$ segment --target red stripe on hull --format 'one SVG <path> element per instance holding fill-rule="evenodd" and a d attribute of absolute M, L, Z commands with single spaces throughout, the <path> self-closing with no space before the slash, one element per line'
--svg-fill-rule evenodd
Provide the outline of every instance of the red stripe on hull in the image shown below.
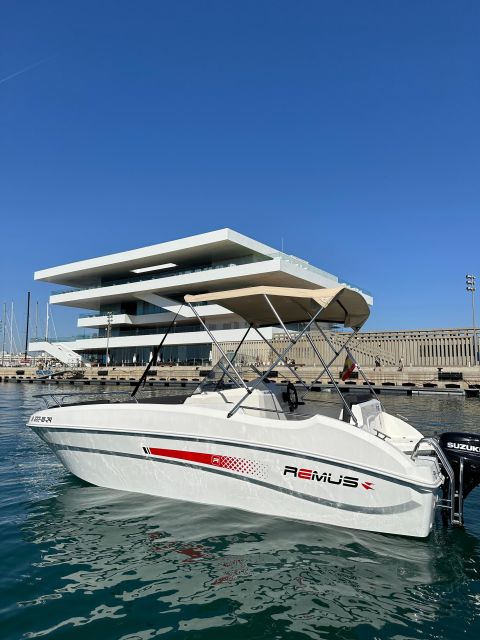
<path fill-rule="evenodd" d="M 214 464 L 211 459 L 219 456 L 214 456 L 211 454 L 194 452 L 159 448 L 154 448 L 150 447 L 150 454 L 158 456 L 179 459 L 206 464 Z"/>
<path fill-rule="evenodd" d="M 218 467 L 231 470 L 243 474 L 264 477 L 266 469 L 264 465 L 260 463 L 246 459 L 236 457 L 214 454 L 181 450 L 165 449 L 161 448 L 151 447 L 149 450 L 151 455 L 176 459 Z"/>

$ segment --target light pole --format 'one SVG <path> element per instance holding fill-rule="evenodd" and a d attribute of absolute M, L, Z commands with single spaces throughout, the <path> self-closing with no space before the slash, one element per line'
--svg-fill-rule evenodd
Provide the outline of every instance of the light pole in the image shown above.
<path fill-rule="evenodd" d="M 472 316 L 473 338 L 473 347 L 474 355 L 473 360 L 474 360 L 473 364 L 476 365 L 477 363 L 478 352 L 477 345 L 476 324 L 475 317 L 475 294 L 476 288 L 475 284 L 476 276 L 472 274 L 466 274 L 466 290 L 472 294 Z"/>
<path fill-rule="evenodd" d="M 106 365 L 108 368 L 109 362 L 109 342 L 111 330 L 111 326 L 113 319 L 113 312 L 108 310 L 107 315 L 107 333 L 106 354 Z"/>

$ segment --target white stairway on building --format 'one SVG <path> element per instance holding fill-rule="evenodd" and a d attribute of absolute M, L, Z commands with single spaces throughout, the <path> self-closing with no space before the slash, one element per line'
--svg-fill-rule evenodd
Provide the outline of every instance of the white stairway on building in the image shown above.
<path fill-rule="evenodd" d="M 54 358 L 64 364 L 71 367 L 83 365 L 84 366 L 91 367 L 90 363 L 82 359 L 82 357 L 76 352 L 70 348 L 64 343 L 57 342 L 53 343 L 46 341 L 34 342 L 35 352 L 43 352 L 47 353 Z M 33 352 L 32 345 L 31 344 L 30 349 Z"/>

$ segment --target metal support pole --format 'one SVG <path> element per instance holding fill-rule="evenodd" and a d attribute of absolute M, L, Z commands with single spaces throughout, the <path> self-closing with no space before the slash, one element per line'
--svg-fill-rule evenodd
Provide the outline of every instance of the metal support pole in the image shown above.
<path fill-rule="evenodd" d="M 320 373 L 312 383 L 312 385 L 318 382 L 322 375 L 326 372 L 343 350 L 358 332 L 358 330 L 350 335 L 345 343 L 338 352 L 336 350 L 330 343 L 327 339 L 327 341 L 330 347 L 335 354 L 334 356 L 322 370 Z M 321 331 L 316 322 L 317 329 L 321 332 Z"/>
<path fill-rule="evenodd" d="M 110 366 L 109 365 L 109 343 L 111 330 L 111 326 L 113 319 L 113 312 L 108 310 L 107 315 L 107 333 L 106 354 L 106 367 Z"/>
<path fill-rule="evenodd" d="M 374 389 L 370 383 L 370 382 L 364 373 L 363 370 L 353 356 L 353 355 L 348 347 L 345 348 L 345 349 L 348 355 L 351 359 L 356 365 L 359 372 L 366 383 L 370 391 L 376 400 L 377 400 L 380 404 L 383 411 L 383 406 Z"/>
<path fill-rule="evenodd" d="M 234 362 L 238 353 L 246 338 L 252 326 L 253 325 L 249 325 L 246 332 L 242 338 L 235 351 L 231 359 L 227 359 L 227 363 L 222 375 L 217 386 L 219 386 L 223 380 L 224 376 L 227 375 L 232 379 L 232 378 L 233 377 L 228 374 L 229 363 Z"/>
<path fill-rule="evenodd" d="M 289 339 L 292 340 L 290 333 L 287 329 L 276 310 L 266 294 L 263 294 L 263 296 L 267 302 L 277 319 L 282 328 Z"/>
<path fill-rule="evenodd" d="M 181 309 L 185 305 L 181 304 L 168 328 L 166 332 L 163 336 L 161 341 L 159 345 L 153 350 L 152 357 L 146 367 L 141 377 L 137 383 L 130 397 L 135 397 L 138 390 L 141 385 L 146 379 L 148 372 L 152 365 L 156 360 L 159 352 L 165 341 L 171 329 L 174 325 L 177 318 Z"/>
<path fill-rule="evenodd" d="M 474 356 L 474 365 L 477 365 L 478 361 L 478 351 L 477 334 L 476 329 L 475 306 L 475 286 L 472 291 L 472 316 L 473 334 Z"/>
<path fill-rule="evenodd" d="M 460 456 L 459 469 L 459 475 L 458 498 L 458 520 L 460 525 L 464 525 L 463 516 L 463 496 L 464 474 L 464 458 Z"/>
<path fill-rule="evenodd" d="M 222 377 L 215 386 L 215 390 L 219 388 L 220 386 L 221 381 L 223 380 L 224 376 L 227 376 L 232 383 L 237 387 L 240 388 L 239 385 L 238 380 L 234 377 L 233 373 L 229 372 L 228 367 L 228 360 L 225 366 L 222 362 L 222 358 L 216 363 L 215 367 L 219 367 L 222 372 L 223 372 Z"/>
<path fill-rule="evenodd" d="M 207 332 L 209 336 L 217 347 L 224 358 L 228 363 L 228 358 L 220 346 L 218 342 L 199 315 L 196 310 L 191 304 L 192 303 L 187 302 L 188 305 L 202 325 Z M 232 368 L 245 389 L 246 389 L 249 395 L 250 391 L 240 374 L 237 370 L 233 363 L 230 363 L 231 368 Z"/>
<path fill-rule="evenodd" d="M 317 317 L 323 309 L 321 306 L 313 317 L 298 335 L 291 339 L 291 343 L 258 380 L 249 388 L 247 388 L 247 394 L 241 398 L 233 408 L 227 415 L 229 419 L 238 409 L 247 396 L 256 388 L 258 387 L 279 362 L 283 360 L 296 343 L 305 333 L 315 321 Z"/>
<path fill-rule="evenodd" d="M 281 355 L 268 341 L 256 327 L 255 326 L 255 330 L 269 347 L 277 356 Z M 306 390 L 308 392 L 310 389 L 304 382 L 293 368 L 288 367 L 288 365 L 286 365 L 287 367 L 293 374 Z"/>
<path fill-rule="evenodd" d="M 478 361 L 478 355 L 477 334 L 476 329 L 475 310 L 475 306 L 476 276 L 472 274 L 466 274 L 466 290 L 472 293 L 472 318 L 473 340 L 473 365 L 475 366 Z"/>
<path fill-rule="evenodd" d="M 345 408 L 354 422 L 358 428 L 358 422 L 351 409 L 345 399 L 341 391 L 336 383 L 332 374 L 328 368 L 326 368 L 328 375 L 336 391 L 340 397 Z M 326 367 L 326 363 L 309 335 L 307 333 L 306 338 L 315 353 L 324 367 Z"/>
<path fill-rule="evenodd" d="M 347 346 L 351 339 L 358 334 L 358 328 L 350 337 L 342 347 L 339 353 L 344 349 L 353 362 L 357 367 L 361 375 L 375 399 L 379 402 L 383 411 L 383 406 L 376 393 L 369 381 L 365 375 L 362 369 Z M 317 328 L 334 352 L 335 350 L 331 342 L 328 337 L 320 327 L 316 324 Z"/>

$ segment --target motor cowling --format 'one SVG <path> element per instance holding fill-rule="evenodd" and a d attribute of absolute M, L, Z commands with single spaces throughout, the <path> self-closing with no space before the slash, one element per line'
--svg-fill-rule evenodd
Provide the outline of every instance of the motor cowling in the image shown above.
<path fill-rule="evenodd" d="M 442 434 L 438 437 L 438 441 L 453 470 L 455 478 L 455 510 L 458 514 L 460 521 L 463 522 L 463 501 L 468 495 L 480 482 L 480 434 L 465 433 L 459 432 L 447 432 Z"/>

